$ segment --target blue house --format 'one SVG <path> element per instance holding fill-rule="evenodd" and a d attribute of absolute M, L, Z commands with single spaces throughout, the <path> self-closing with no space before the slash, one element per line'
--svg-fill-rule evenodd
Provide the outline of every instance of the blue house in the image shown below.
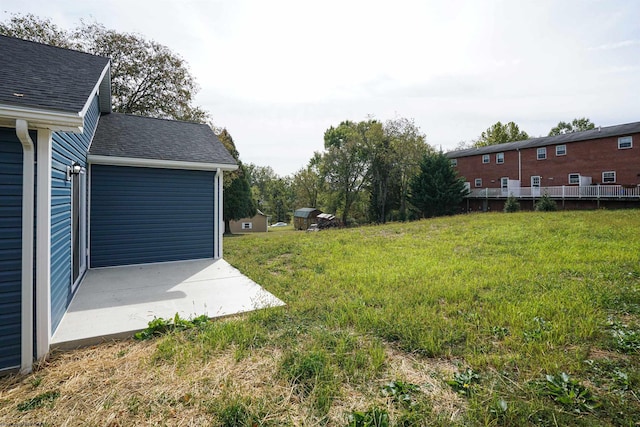
<path fill-rule="evenodd" d="M 111 113 L 110 62 L 107 58 L 8 37 L 0 36 L 0 371 L 17 370 L 30 371 L 33 360 L 48 354 L 52 336 L 66 311 L 87 270 L 91 268 L 206 258 L 222 258 L 222 172 L 237 169 L 237 164 L 207 125 Z"/>

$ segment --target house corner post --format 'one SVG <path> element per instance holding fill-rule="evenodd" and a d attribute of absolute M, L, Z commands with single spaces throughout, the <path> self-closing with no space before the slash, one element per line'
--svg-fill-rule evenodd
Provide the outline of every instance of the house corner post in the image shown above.
<path fill-rule="evenodd" d="M 52 149 L 52 132 L 48 129 L 38 129 L 37 136 L 37 182 L 36 263 L 35 305 L 36 311 L 35 321 L 36 327 L 36 355 L 39 360 L 48 353 L 51 335 L 51 294 L 50 289 L 51 263 L 50 259 L 51 251 L 51 181 L 52 163 L 51 159 Z"/>
<path fill-rule="evenodd" d="M 223 245 L 224 225 L 223 212 L 224 208 L 223 201 L 223 172 L 221 168 L 217 168 L 214 182 L 215 190 L 214 217 L 215 227 L 214 234 L 215 232 L 214 251 L 214 259 L 221 259 L 223 256 Z"/>
<path fill-rule="evenodd" d="M 33 272 L 34 254 L 34 219 L 35 185 L 34 177 L 35 167 L 35 147 L 29 133 L 27 120 L 16 120 L 16 134 L 21 143 L 23 151 L 22 186 L 22 230 L 21 243 L 22 247 L 21 294 L 21 354 L 20 373 L 30 373 L 33 365 L 33 322 L 34 280 Z"/>

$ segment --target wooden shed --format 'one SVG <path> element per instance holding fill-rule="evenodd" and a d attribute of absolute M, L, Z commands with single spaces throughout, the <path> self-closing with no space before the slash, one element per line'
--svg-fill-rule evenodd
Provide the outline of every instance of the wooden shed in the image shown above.
<path fill-rule="evenodd" d="M 268 217 L 262 212 L 259 209 L 254 217 L 248 218 L 244 218 L 237 221 L 230 221 L 230 229 L 233 234 L 243 233 L 260 232 L 268 232 Z"/>
<path fill-rule="evenodd" d="M 311 224 L 317 224 L 317 216 L 323 212 L 315 208 L 300 208 L 294 212 L 294 228 L 297 230 L 305 230 L 311 226 Z"/>

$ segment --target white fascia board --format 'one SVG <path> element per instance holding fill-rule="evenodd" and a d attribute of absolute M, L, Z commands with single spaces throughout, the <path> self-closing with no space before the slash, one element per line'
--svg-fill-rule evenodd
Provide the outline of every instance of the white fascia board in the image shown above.
<path fill-rule="evenodd" d="M 100 76 L 96 84 L 88 97 L 86 102 L 83 108 L 79 113 L 80 117 L 84 118 L 87 112 L 90 107 L 94 97 L 98 92 L 103 80 L 106 76 L 110 76 L 110 66 L 108 62 Z M 110 98 L 110 94 L 105 95 Z"/>
<path fill-rule="evenodd" d="M 221 170 L 224 171 L 233 171 L 238 169 L 238 165 L 197 162 L 178 161 L 134 158 L 126 157 L 118 157 L 98 155 L 89 155 L 87 159 L 90 164 L 97 164 L 117 166 L 124 166 L 175 169 L 200 170 L 213 171 Z"/>
<path fill-rule="evenodd" d="M 30 129 L 42 128 L 49 129 L 53 131 L 60 131 L 78 133 L 83 132 L 84 117 L 77 113 L 69 113 L 47 110 L 41 110 L 25 107 L 4 105 L 0 105 L 0 121 L 10 120 L 15 124 L 15 120 L 27 120 Z"/>

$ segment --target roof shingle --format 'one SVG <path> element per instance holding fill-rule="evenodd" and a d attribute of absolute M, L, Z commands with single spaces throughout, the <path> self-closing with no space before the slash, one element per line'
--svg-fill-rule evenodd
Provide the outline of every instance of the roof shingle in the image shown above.
<path fill-rule="evenodd" d="M 622 136 L 640 132 L 640 121 L 631 123 L 597 128 L 590 130 L 559 135 L 535 138 L 522 141 L 512 142 L 482 147 L 452 151 L 445 154 L 449 158 L 458 158 L 520 149 L 553 145 L 618 136 Z"/>
<path fill-rule="evenodd" d="M 0 104 L 74 113 L 81 112 L 109 62 L 108 58 L 5 36 L 0 36 Z"/>
<path fill-rule="evenodd" d="M 91 155 L 131 158 L 204 163 L 213 163 L 235 165 L 236 161 L 229 153 L 208 125 L 196 123 L 162 119 L 150 118 L 141 116 L 117 113 L 110 113 L 101 115 L 89 153 Z"/>

